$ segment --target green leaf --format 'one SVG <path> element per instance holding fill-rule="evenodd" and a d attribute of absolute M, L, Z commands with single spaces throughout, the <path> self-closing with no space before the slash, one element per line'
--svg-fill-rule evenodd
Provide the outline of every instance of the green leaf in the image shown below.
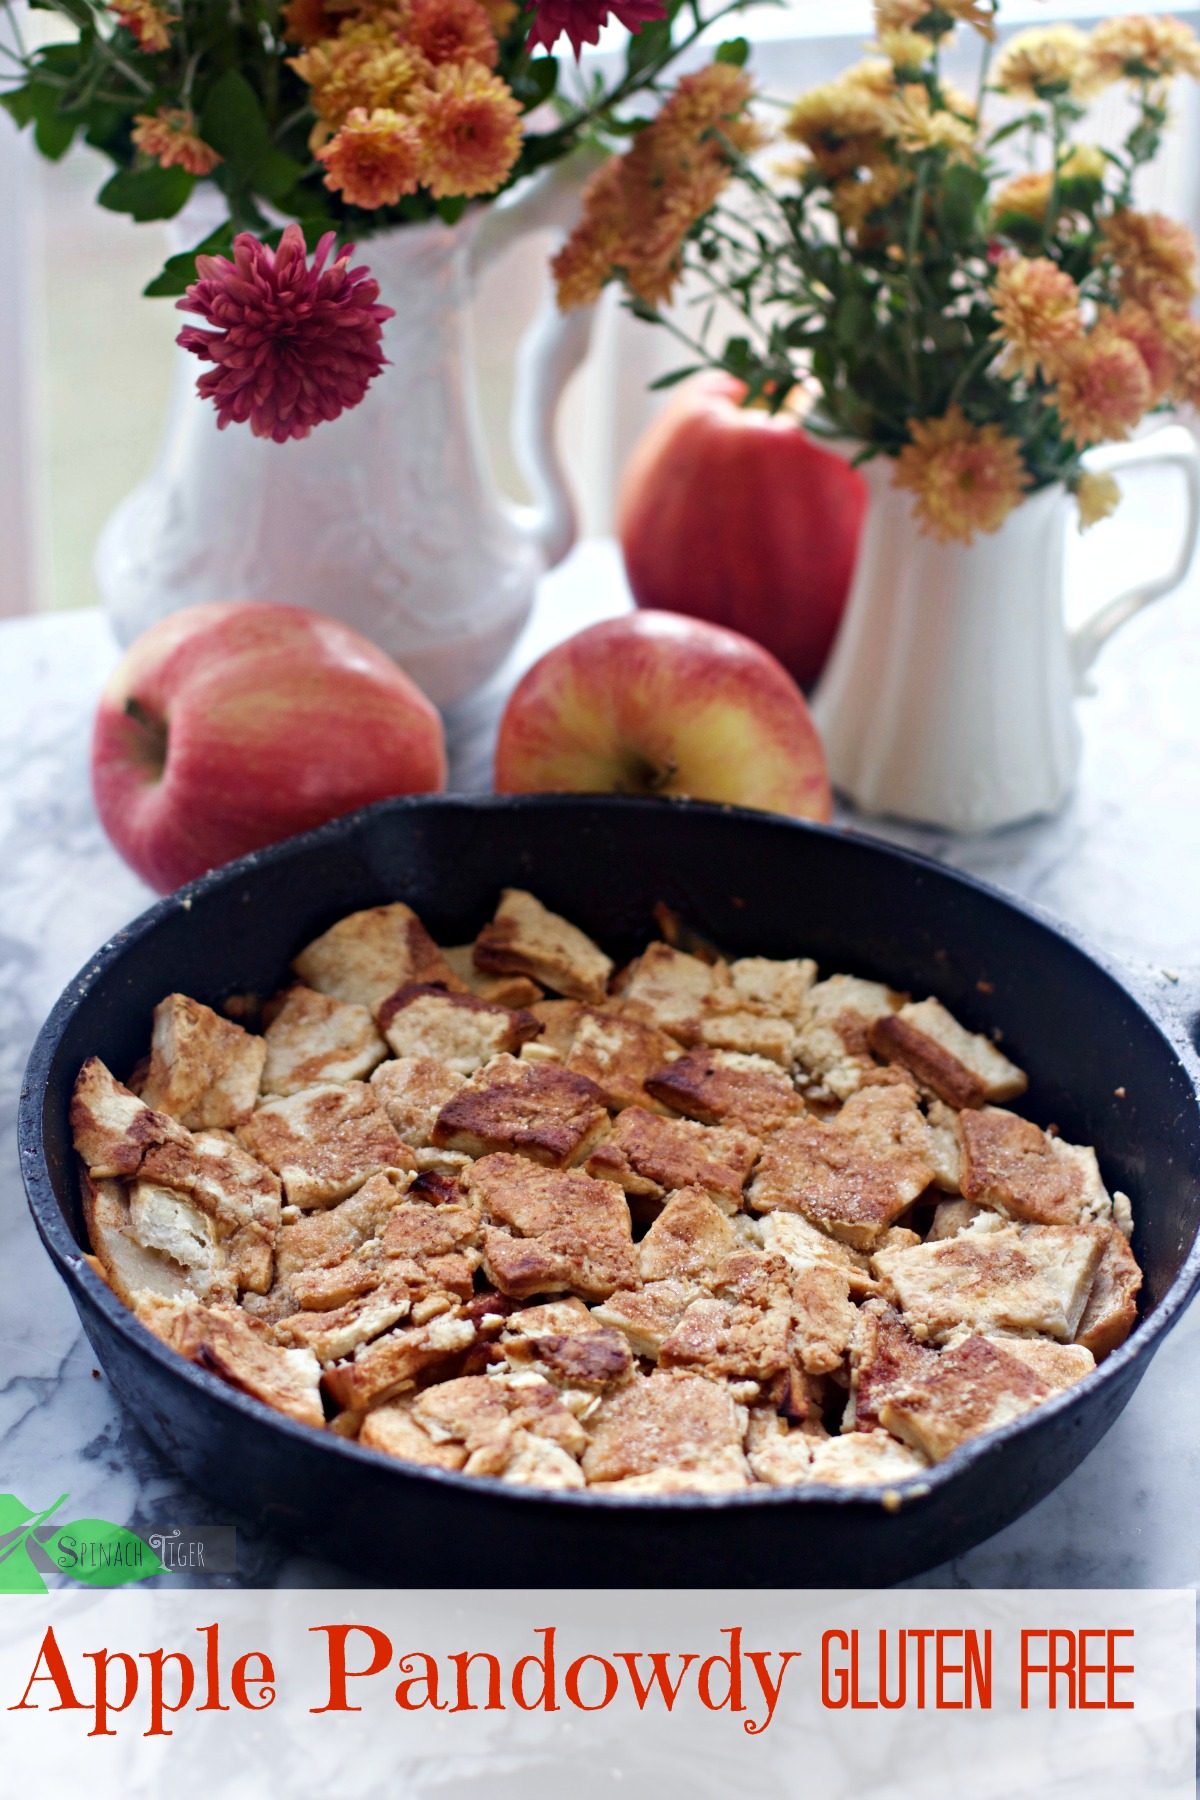
<path fill-rule="evenodd" d="M 744 66 L 750 54 L 750 43 L 745 37 L 740 37 L 724 41 L 717 48 L 714 61 L 739 67 Z"/>
<path fill-rule="evenodd" d="M 304 173 L 300 164 L 272 144 L 267 122 L 258 98 L 249 82 L 236 70 L 229 70 L 213 85 L 204 104 L 199 121 L 199 134 L 254 191 L 273 201 L 289 195 Z"/>
<path fill-rule="evenodd" d="M 60 160 L 74 140 L 78 121 L 56 113 L 45 113 L 37 119 L 34 132 L 34 141 L 41 154 L 54 161 Z"/>
<path fill-rule="evenodd" d="M 180 297 L 197 277 L 195 258 L 201 254 L 228 254 L 232 247 L 233 227 L 228 220 L 192 249 L 169 258 L 161 271 L 142 291 L 146 297 Z"/>
<path fill-rule="evenodd" d="M 436 204 L 437 213 L 446 224 L 453 225 L 461 218 L 465 210 L 467 202 L 465 196 L 454 196 L 441 199 Z"/>
<path fill-rule="evenodd" d="M 701 364 L 683 367 L 660 377 L 649 384 L 649 391 L 660 391 L 673 387 L 687 378 L 702 371 L 705 366 Z"/>
<path fill-rule="evenodd" d="M 41 1549 L 62 1573 L 91 1587 L 114 1587 L 142 1580 L 161 1572 L 163 1566 L 158 1556 L 144 1541 L 128 1529 L 101 1520 L 89 1519 L 63 1525 L 41 1544 Z"/>
<path fill-rule="evenodd" d="M 937 208 L 943 231 L 958 237 L 967 237 L 973 232 L 979 208 L 987 194 L 987 179 L 980 171 L 965 163 L 952 163 L 945 169 L 942 179 Z"/>
<path fill-rule="evenodd" d="M 0 1494 L 0 1539 L 6 1538 L 36 1515 L 12 1494 Z"/>
<path fill-rule="evenodd" d="M 509 79 L 513 91 L 525 111 L 531 111 L 546 101 L 553 93 L 557 84 L 558 70 L 557 58 L 549 56 L 534 58 L 524 70 L 514 73 Z"/>
<path fill-rule="evenodd" d="M 157 165 L 148 168 L 121 170 L 108 181 L 97 196 L 99 204 L 110 210 L 130 214 L 138 223 L 173 217 L 182 209 L 191 194 L 195 178 L 179 167 L 163 168 Z"/>
<path fill-rule="evenodd" d="M 631 37 L 626 56 L 627 69 L 630 74 L 639 72 L 667 54 L 671 45 L 671 19 L 652 20 Z"/>

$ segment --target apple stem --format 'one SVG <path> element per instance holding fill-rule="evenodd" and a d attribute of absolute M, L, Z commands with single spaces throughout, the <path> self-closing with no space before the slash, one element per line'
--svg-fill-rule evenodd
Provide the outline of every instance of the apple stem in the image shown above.
<path fill-rule="evenodd" d="M 168 729 L 165 721 L 154 715 L 135 696 L 128 696 L 124 704 L 124 712 L 146 735 L 145 751 L 160 774 L 165 767 L 168 739 Z"/>

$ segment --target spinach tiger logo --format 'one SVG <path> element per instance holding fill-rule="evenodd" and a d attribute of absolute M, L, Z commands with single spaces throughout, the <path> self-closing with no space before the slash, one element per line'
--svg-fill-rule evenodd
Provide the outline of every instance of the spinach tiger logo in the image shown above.
<path fill-rule="evenodd" d="M 40 1563 L 43 1559 L 62 1575 L 94 1588 L 116 1587 L 145 1579 L 163 1570 L 162 1561 L 144 1540 L 124 1527 L 99 1519 L 83 1519 L 52 1526 L 52 1516 L 68 1502 L 65 1493 L 41 1512 L 34 1512 L 14 1495 L 0 1493 L 0 1594 L 46 1594 L 48 1590 Z"/>

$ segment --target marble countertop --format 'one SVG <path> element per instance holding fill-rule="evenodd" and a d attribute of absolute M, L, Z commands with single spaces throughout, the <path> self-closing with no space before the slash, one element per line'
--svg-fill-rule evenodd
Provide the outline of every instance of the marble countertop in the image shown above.
<path fill-rule="evenodd" d="M 0 1484 L 37 1508 L 68 1492 L 74 1515 L 110 1518 L 146 1532 L 176 1525 L 219 1523 L 213 1505 L 178 1478 L 99 1377 L 70 1300 L 36 1238 L 19 1181 L 14 1124 L 22 1070 L 37 1029 L 62 988 L 95 948 L 154 897 L 112 852 L 94 817 L 86 772 L 91 712 L 117 651 L 100 614 L 75 612 L 0 625 L 0 1268 Z M 1059 816 L 981 840 L 855 821 L 1049 908 L 1081 930 L 1101 949 L 1131 964 L 1185 972 L 1200 960 L 1200 572 L 1197 567 L 1185 588 L 1129 625 L 1098 665 L 1096 694 L 1081 705 L 1087 747 L 1077 794 Z M 1025 1517 L 973 1551 L 921 1579 L 935 1586 L 1200 1586 L 1200 1306 L 1170 1336 L 1119 1422 L 1074 1475 Z M 531 625 L 503 671 L 448 721 L 454 789 L 487 788 L 491 735 L 501 699 L 517 673 L 554 640 L 629 605 L 614 547 L 594 541 L 544 581 Z M 346 1571 L 292 1555 L 271 1540 L 240 1528 L 238 1575 L 211 1579 L 251 1586 L 346 1585 Z M 1113 585 L 1111 552 L 1074 563 L 1073 586 Z M 1155 504 L 1141 521 L 1153 529 L 1162 524 Z"/>

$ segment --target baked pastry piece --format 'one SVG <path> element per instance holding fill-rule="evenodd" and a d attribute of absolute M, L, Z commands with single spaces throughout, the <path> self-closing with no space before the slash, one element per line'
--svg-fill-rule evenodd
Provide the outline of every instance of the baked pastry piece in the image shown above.
<path fill-rule="evenodd" d="M 814 1444 L 808 1479 L 811 1485 L 833 1486 L 894 1485 L 920 1475 L 928 1466 L 927 1457 L 920 1451 L 898 1441 L 885 1430 L 872 1430 L 840 1437 L 834 1437 Z"/>
<path fill-rule="evenodd" d="M 482 999 L 515 1009 L 526 1009 L 543 999 L 543 990 L 536 982 L 522 974 L 488 974 L 475 966 L 473 943 L 444 948 L 442 953 L 447 963 L 467 989 Z"/>
<path fill-rule="evenodd" d="M 617 1290 L 591 1311 L 594 1319 L 621 1332 L 634 1355 L 657 1363 L 664 1342 L 673 1332 L 693 1300 L 706 1297 L 707 1290 L 691 1278 L 669 1277 L 646 1282 L 639 1288 Z"/>
<path fill-rule="evenodd" d="M 264 1033 L 265 1060 L 262 1068 L 261 1085 L 264 1095 L 286 1096 L 315 1085 L 365 1079 L 387 1055 L 387 1048 L 368 1008 L 338 1000 L 297 983 L 287 990 Z"/>
<path fill-rule="evenodd" d="M 401 1326 L 358 1346 L 352 1357 L 326 1368 L 321 1379 L 324 1390 L 334 1404 L 347 1412 L 362 1412 L 412 1387 L 417 1377 L 429 1374 L 465 1352 L 476 1342 L 477 1325 L 464 1308 L 457 1307 L 437 1314 L 424 1325 Z"/>
<path fill-rule="evenodd" d="M 1069 1224 L 1110 1218 L 1113 1204 L 1102 1182 L 1094 1151 L 1047 1135 L 1039 1127 L 1013 1113 L 995 1108 L 961 1113 L 957 1124 L 963 1152 L 959 1184 L 964 1198 L 989 1207 L 1009 1217 L 1044 1224 Z"/>
<path fill-rule="evenodd" d="M 266 1051 L 263 1041 L 204 1005 L 181 994 L 171 994 L 155 1008 L 149 1067 L 140 1095 L 149 1107 L 171 1115 L 190 1130 L 233 1127 L 248 1117 L 256 1102 Z"/>
<path fill-rule="evenodd" d="M 569 1048 L 563 1060 L 568 1070 L 592 1080 L 602 1090 L 610 1109 L 637 1107 L 654 1111 L 664 1110 L 647 1091 L 644 1081 L 678 1053 L 673 1040 L 655 1027 L 605 1011 L 579 1007 Z"/>
<path fill-rule="evenodd" d="M 749 1190 L 748 1204 L 757 1211 L 786 1210 L 802 1212 L 811 1222 L 856 1249 L 871 1248 L 932 1181 L 932 1168 L 928 1152 L 928 1129 L 909 1088 L 891 1084 L 865 1086 L 854 1093 L 838 1114 L 828 1121 L 804 1118 L 788 1123 L 767 1142 Z"/>
<path fill-rule="evenodd" d="M 581 1300 L 570 1298 L 522 1309 L 508 1315 L 496 1344 L 499 1352 L 513 1370 L 531 1369 L 562 1393 L 566 1404 L 580 1418 L 593 1415 L 602 1394 L 631 1378 L 634 1359 L 628 1341 L 620 1331 L 598 1320 Z"/>
<path fill-rule="evenodd" d="M 305 1424 L 320 1426 L 325 1422 L 319 1391 L 320 1370 L 316 1359 L 308 1349 L 283 1349 L 272 1343 L 266 1329 L 235 1308 L 205 1307 L 192 1298 L 169 1299 L 147 1294 L 138 1297 L 137 1318 L 177 1353 L 220 1376 L 226 1382 Z"/>
<path fill-rule="evenodd" d="M 660 1202 L 675 1190 L 686 1187 L 700 1188 L 726 1212 L 735 1213 L 741 1205 L 743 1186 L 759 1152 L 759 1139 L 738 1126 L 710 1127 L 691 1120 L 658 1116 L 632 1105 L 619 1114 L 609 1135 L 593 1150 L 587 1161 L 587 1171 L 596 1177 L 616 1181 L 630 1197 Z"/>
<path fill-rule="evenodd" d="M 552 1386 L 534 1372 L 458 1378 L 427 1389 L 413 1399 L 390 1403 L 367 1416 L 358 1441 L 404 1460 L 495 1477 L 510 1484 L 569 1489 L 585 1485 L 577 1460 L 586 1445 L 585 1431 L 562 1404 Z"/>
<path fill-rule="evenodd" d="M 442 1108 L 467 1085 L 465 1077 L 432 1058 L 402 1057 L 383 1062 L 372 1074 L 371 1090 L 383 1107 L 393 1127 L 405 1143 L 415 1149 L 429 1147 L 436 1122 Z"/>
<path fill-rule="evenodd" d="M 451 990 L 464 991 L 466 984 L 457 976 L 413 910 L 400 902 L 356 912 L 338 921 L 297 955 L 291 967 L 302 982 L 321 993 L 371 1008 L 408 982 L 437 983 Z"/>
<path fill-rule="evenodd" d="M 1041 1333 L 1067 1343 L 1077 1331 L 1104 1248 L 1104 1234 L 1094 1227 L 1032 1226 L 1021 1230 L 992 1216 L 986 1214 L 954 1238 L 902 1249 L 883 1249 L 873 1257 L 874 1268 L 917 1336 L 939 1343 L 963 1326 L 978 1332 Z"/>
<path fill-rule="evenodd" d="M 711 1278 L 740 1246 L 740 1239 L 726 1215 L 701 1188 L 690 1187 L 675 1191 L 638 1246 L 638 1267 L 643 1281 L 654 1281 L 672 1277 Z"/>
<path fill-rule="evenodd" d="M 589 1485 L 602 1485 L 607 1492 L 655 1493 L 732 1491 L 747 1486 L 751 1474 L 742 1449 L 747 1414 L 719 1384 L 687 1373 L 660 1372 L 637 1378 L 607 1398 L 588 1427 L 590 1440 L 581 1463 Z"/>
<path fill-rule="evenodd" d="M 833 975 L 809 989 L 807 1013 L 796 1036 L 795 1049 L 798 1062 L 818 1084 L 843 1100 L 859 1086 L 864 1075 L 874 1067 L 868 1037 L 873 1023 L 901 1006 L 906 998 L 881 984 L 846 975 Z"/>
<path fill-rule="evenodd" d="M 514 1052 L 540 1032 L 539 1022 L 530 1014 L 487 1001 L 468 993 L 452 993 L 433 985 L 410 982 L 376 1006 L 376 1019 L 395 1057 L 430 1059 L 457 1073 L 468 1075 L 500 1052 Z"/>
<path fill-rule="evenodd" d="M 704 1124 L 736 1126 L 763 1138 L 806 1110 L 791 1078 L 765 1058 L 718 1050 L 693 1050 L 673 1061 L 646 1079 L 647 1090 L 657 1099 Z"/>
<path fill-rule="evenodd" d="M 304 1209 L 331 1205 L 356 1191 L 369 1178 L 386 1170 L 402 1171 L 414 1167 L 413 1154 L 399 1138 L 371 1088 L 362 1082 L 339 1085 L 322 1084 L 288 1097 L 267 1100 L 238 1132 L 243 1146 L 280 1176 L 288 1203 Z"/>
<path fill-rule="evenodd" d="M 1049 1397 L 1054 1389 L 1031 1368 L 992 1339 L 972 1335 L 939 1356 L 918 1377 L 883 1401 L 880 1414 L 886 1428 L 936 1463 L 964 1442 L 1008 1423 Z"/>
<path fill-rule="evenodd" d="M 204 1214 L 191 1221 L 193 1243 L 186 1244 L 187 1260 L 141 1242 L 134 1228 L 126 1185 L 116 1180 L 97 1181 L 85 1172 L 83 1184 L 84 1217 L 93 1254 L 88 1260 L 124 1304 L 132 1308 L 143 1293 L 171 1299 L 193 1295 L 210 1303 L 233 1303 L 237 1297 L 236 1283 L 223 1249 Z"/>
<path fill-rule="evenodd" d="M 432 1144 L 477 1158 L 496 1151 L 512 1151 L 554 1169 L 582 1163 L 609 1128 L 604 1093 L 592 1081 L 551 1064 L 530 1064 L 508 1055 L 499 1055 L 481 1070 L 442 1107 L 431 1133 Z"/>
<path fill-rule="evenodd" d="M 519 1156 L 501 1153 L 484 1157 L 472 1166 L 465 1183 L 469 1201 L 480 1206 L 483 1216 L 483 1268 L 488 1281 L 502 1293 L 520 1298 L 535 1294 L 574 1293 L 586 1299 L 601 1299 L 619 1288 L 638 1285 L 638 1272 L 628 1209 L 620 1189 L 577 1172 L 540 1169 Z"/>
<path fill-rule="evenodd" d="M 706 1002 L 717 986 L 728 979 L 724 965 L 713 965 L 662 942 L 653 942 L 627 970 L 620 990 L 620 1005 L 623 1016 L 652 1025 L 687 1047 L 700 1043 L 706 1012 Z"/>
<path fill-rule="evenodd" d="M 1098 1362 L 1125 1341 L 1137 1320 L 1137 1296 L 1142 1284 L 1142 1274 L 1125 1235 L 1114 1224 L 1095 1228 L 1102 1234 L 1103 1250 L 1075 1336 L 1075 1342 L 1088 1350 Z"/>
<path fill-rule="evenodd" d="M 1006 1334 L 993 1339 L 999 1347 L 1029 1368 L 1051 1389 L 1056 1391 L 1072 1385 L 1093 1371 L 1096 1365 L 1095 1359 L 1088 1349 L 1077 1343 L 1065 1344 L 1043 1337 L 1023 1337 Z"/>
<path fill-rule="evenodd" d="M 84 1063 L 76 1080 L 70 1108 L 70 1121 L 75 1149 L 95 1181 L 137 1174 L 147 1150 L 162 1142 L 187 1142 L 189 1135 L 185 1128 L 167 1115 L 153 1109 L 116 1080 L 100 1059 L 93 1056 Z"/>
<path fill-rule="evenodd" d="M 886 1301 L 871 1299 L 859 1310 L 849 1342 L 851 1380 L 850 1392 L 842 1425 L 844 1431 L 874 1431 L 881 1424 L 880 1409 L 887 1398 L 916 1378 L 936 1359 L 936 1352 L 913 1335 L 901 1314 Z"/>
<path fill-rule="evenodd" d="M 871 1272 L 869 1254 L 854 1249 L 811 1224 L 802 1214 L 777 1211 L 766 1214 L 760 1221 L 760 1235 L 763 1249 L 783 1257 L 794 1269 L 801 1270 L 816 1265 L 830 1266 L 846 1276 L 851 1295 L 858 1299 L 878 1293 L 878 1283 Z"/>
<path fill-rule="evenodd" d="M 1028 1085 L 1026 1074 L 1002 1054 L 987 1037 L 966 1031 L 940 1002 L 933 997 L 918 1003 L 907 1003 L 896 1012 L 883 1013 L 873 1021 L 867 1038 L 873 1052 L 884 1060 L 901 1063 L 945 1103 L 956 1108 L 970 1108 L 1014 1098 L 1025 1092 Z"/>
<path fill-rule="evenodd" d="M 524 975 L 565 997 L 596 1003 L 604 999 L 613 963 L 579 928 L 544 907 L 534 896 L 522 890 L 505 889 L 492 922 L 484 928 L 474 943 L 474 965 L 486 974 Z"/>

